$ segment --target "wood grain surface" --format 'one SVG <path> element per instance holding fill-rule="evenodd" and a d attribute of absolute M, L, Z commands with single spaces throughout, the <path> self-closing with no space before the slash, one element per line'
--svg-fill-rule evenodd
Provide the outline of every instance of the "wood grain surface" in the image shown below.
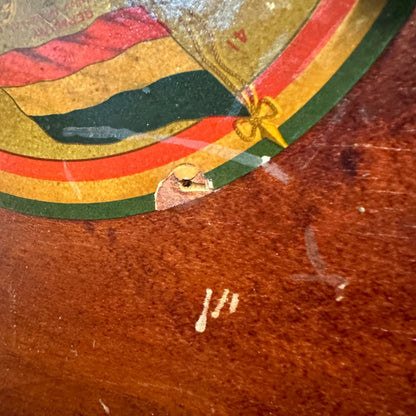
<path fill-rule="evenodd" d="M 263 167 L 204 198 L 167 210 L 123 219 L 91 222 L 42 219 L 0 210 L 0 415 L 378 415 L 416 415 L 416 354 L 415 261 L 416 179 L 415 174 L 416 90 L 416 12 L 412 16 L 376 63 L 336 108 L 293 145 Z M 226 289 L 228 298 L 216 319 L 212 315 Z M 202 317 L 205 299 L 206 326 Z"/>

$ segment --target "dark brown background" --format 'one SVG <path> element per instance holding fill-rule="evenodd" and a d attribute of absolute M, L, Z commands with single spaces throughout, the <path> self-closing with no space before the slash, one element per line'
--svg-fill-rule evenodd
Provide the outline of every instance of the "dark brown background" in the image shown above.
<path fill-rule="evenodd" d="M 189 204 L 164 211 L 117 220 L 92 222 L 47 220 L 0 210 L 0 415 L 106 415 L 101 399 L 112 415 L 398 415 L 416 415 L 415 207 L 416 57 L 416 13 L 366 75 L 338 105 L 308 133 L 271 162 L 291 177 L 287 185 L 260 168 L 217 192 Z M 306 252 L 304 232 L 312 229 L 328 274 L 338 275 L 349 280 L 343 301 L 336 302 L 334 288 L 321 281 L 293 281 L 291 275 L 316 274 Z M 205 333 L 195 332 L 195 324 L 201 312 L 206 288 L 214 290 L 211 311 L 226 288 L 241 297 L 236 313 L 228 314 L 228 303 L 217 320 L 209 317 Z"/>

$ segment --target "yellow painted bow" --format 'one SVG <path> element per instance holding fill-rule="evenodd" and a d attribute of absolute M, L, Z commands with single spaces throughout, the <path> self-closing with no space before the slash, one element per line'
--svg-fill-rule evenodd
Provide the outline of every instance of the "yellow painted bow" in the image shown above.
<path fill-rule="evenodd" d="M 250 116 L 238 119 L 234 122 L 234 128 L 239 137 L 245 141 L 253 141 L 258 142 L 264 137 L 268 137 L 284 148 L 288 146 L 286 142 L 278 129 L 278 119 L 281 115 L 282 111 L 280 107 L 274 99 L 270 97 L 264 97 L 260 101 L 254 88 L 250 88 L 252 95 L 251 100 L 243 91 L 241 94 L 250 113 Z"/>

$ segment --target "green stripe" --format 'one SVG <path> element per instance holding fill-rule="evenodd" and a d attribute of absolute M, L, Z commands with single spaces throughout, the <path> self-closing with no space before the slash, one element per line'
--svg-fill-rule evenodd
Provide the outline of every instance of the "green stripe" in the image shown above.
<path fill-rule="evenodd" d="M 366 71 L 374 61 L 404 22 L 412 10 L 415 4 L 415 0 L 390 0 L 372 27 L 355 50 L 340 68 L 317 94 L 303 107 L 279 128 L 288 143 L 292 143 L 325 115 L 351 88 Z M 0 193 L 0 206 L 9 209 L 23 213 L 54 218 L 73 219 L 100 219 L 121 217 L 153 211 L 155 207 L 153 194 L 114 202 L 87 204 L 68 204 L 41 202 Z M 214 187 L 218 188 L 248 173 L 260 165 L 262 156 L 273 157 L 283 149 L 269 139 L 263 139 L 242 154 L 207 173 L 207 177 L 213 180 Z"/>
<path fill-rule="evenodd" d="M 42 116 L 30 116 L 46 133 L 56 140 L 63 143 L 96 144 L 105 144 L 117 142 L 138 133 L 144 133 L 158 128 L 179 120 L 189 120 L 203 118 L 211 116 L 249 116 L 248 110 L 212 75 L 206 71 L 199 70 L 182 73 L 163 78 L 150 85 L 140 89 L 122 92 L 95 106 L 77 110 L 67 113 Z"/>
<path fill-rule="evenodd" d="M 346 61 L 317 94 L 303 107 L 280 127 L 280 131 L 288 143 L 292 143 L 303 134 L 317 122 L 339 102 L 342 98 L 367 71 L 402 25 L 413 8 L 416 2 L 413 0 L 390 0 L 361 42 Z"/>
<path fill-rule="evenodd" d="M 154 193 L 134 198 L 116 201 L 102 203 L 76 204 L 54 203 L 27 199 L 2 193 L 0 193 L 0 207 L 26 214 L 35 215 L 43 217 L 64 219 L 93 220 L 124 217 L 156 210 L 155 209 Z"/>

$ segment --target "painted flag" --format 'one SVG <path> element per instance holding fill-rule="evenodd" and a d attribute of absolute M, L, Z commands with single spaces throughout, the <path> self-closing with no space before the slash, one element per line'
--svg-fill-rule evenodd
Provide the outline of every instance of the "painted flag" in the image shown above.
<path fill-rule="evenodd" d="M 112 12 L 100 17 L 88 28 L 78 33 L 53 40 L 36 48 L 18 49 L 0 56 L 0 84 L 24 113 L 54 139 L 62 143 L 103 144 L 117 142 L 133 135 L 156 129 L 177 121 L 199 119 L 209 116 L 227 116 L 248 115 L 247 111 L 240 103 L 215 77 L 205 70 L 171 38 L 168 28 L 148 14 L 143 7 L 130 7 Z"/>

